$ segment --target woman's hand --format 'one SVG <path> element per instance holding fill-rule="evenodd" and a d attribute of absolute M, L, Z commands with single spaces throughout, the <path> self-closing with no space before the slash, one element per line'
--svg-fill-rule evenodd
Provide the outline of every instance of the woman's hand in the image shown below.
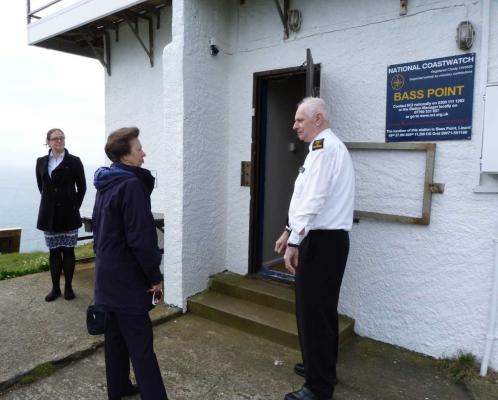
<path fill-rule="evenodd" d="M 155 292 L 162 291 L 163 289 L 163 283 L 162 281 L 157 284 L 151 286 L 151 288 L 146 291 L 150 293 Z"/>
<path fill-rule="evenodd" d="M 163 281 L 159 283 L 151 286 L 151 288 L 147 290 L 147 292 L 152 293 L 152 305 L 155 306 L 159 304 L 163 297 Z"/>

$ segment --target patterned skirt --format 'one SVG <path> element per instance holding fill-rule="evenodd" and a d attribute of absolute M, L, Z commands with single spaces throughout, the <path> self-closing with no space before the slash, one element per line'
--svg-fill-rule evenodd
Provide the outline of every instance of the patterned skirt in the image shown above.
<path fill-rule="evenodd" d="M 53 249 L 59 247 L 75 247 L 77 243 L 78 233 L 78 229 L 74 229 L 76 230 L 72 230 L 64 232 L 44 232 L 46 245 L 49 249 Z"/>

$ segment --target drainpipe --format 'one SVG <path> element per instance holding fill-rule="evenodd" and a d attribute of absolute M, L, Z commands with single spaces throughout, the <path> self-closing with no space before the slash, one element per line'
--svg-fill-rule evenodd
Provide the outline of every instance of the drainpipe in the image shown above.
<path fill-rule="evenodd" d="M 493 274 L 494 274 L 492 282 L 492 295 L 491 299 L 488 332 L 486 336 L 486 343 L 485 350 L 480 370 L 480 376 L 486 376 L 493 344 L 494 340 L 498 339 L 496 332 L 496 328 L 498 305 L 498 224 L 493 241 L 495 245 L 495 252 L 494 256 L 495 262 Z"/>
<path fill-rule="evenodd" d="M 480 376 L 486 376 L 493 343 L 496 338 L 496 320 L 498 305 L 498 225 L 493 241 L 495 245 L 494 257 L 495 261 L 494 265 L 492 285 L 492 293 L 488 329 L 486 336 L 486 344 L 483 358 L 481 363 Z M 491 9 L 490 0 L 483 0 L 482 5 L 482 14 L 481 18 L 482 22 L 481 45 L 481 49 L 480 54 L 481 64 L 479 80 L 479 90 L 484 98 L 487 83 L 488 61 L 489 35 L 489 28 Z M 479 118 L 479 132 L 483 134 L 482 130 L 484 123 L 484 102 L 482 102 L 482 109 L 481 118 Z"/>

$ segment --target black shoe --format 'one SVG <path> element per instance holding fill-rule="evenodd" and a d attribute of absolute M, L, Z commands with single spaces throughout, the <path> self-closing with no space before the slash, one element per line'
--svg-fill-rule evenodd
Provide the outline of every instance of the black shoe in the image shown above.
<path fill-rule="evenodd" d="M 312 391 L 303 386 L 302 388 L 297 391 L 289 393 L 285 395 L 284 400 L 332 400 L 332 397 L 325 398 L 316 396 Z"/>
<path fill-rule="evenodd" d="M 305 377 L 305 373 L 304 364 L 302 363 L 296 363 L 294 367 L 294 373 L 302 377 Z"/>
<path fill-rule="evenodd" d="M 132 384 L 125 392 L 123 396 L 123 397 L 132 396 L 140 393 L 139 388 L 137 384 Z"/>
<path fill-rule="evenodd" d="M 139 390 L 138 385 L 134 384 L 132 384 L 128 389 L 124 391 L 124 392 L 121 396 L 117 397 L 110 397 L 109 400 L 120 400 L 124 397 L 132 396 L 136 395 L 140 393 Z"/>
<path fill-rule="evenodd" d="M 61 291 L 59 290 L 52 289 L 52 291 L 45 297 L 45 301 L 50 302 L 56 299 L 61 295 Z"/>
<path fill-rule="evenodd" d="M 75 295 L 73 290 L 71 289 L 73 288 L 66 288 L 64 291 L 64 298 L 67 300 L 71 300 L 75 298 Z"/>
<path fill-rule="evenodd" d="M 305 378 L 305 373 L 304 364 L 302 363 L 296 363 L 294 367 L 294 373 L 300 376 Z M 335 386 L 338 382 L 337 378 L 335 378 L 334 380 L 334 384 Z"/>

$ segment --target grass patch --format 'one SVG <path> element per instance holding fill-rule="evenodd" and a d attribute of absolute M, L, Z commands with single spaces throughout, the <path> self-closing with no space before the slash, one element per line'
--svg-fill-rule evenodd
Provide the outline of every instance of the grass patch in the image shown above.
<path fill-rule="evenodd" d="M 49 270 L 48 252 L 31 252 L 29 253 L 18 253 L 0 254 L 0 280 L 8 279 Z M 75 247 L 75 253 L 76 259 L 94 257 L 93 246 L 92 242 L 87 244 L 81 245 Z"/>
<path fill-rule="evenodd" d="M 457 356 L 451 359 L 444 360 L 444 365 L 448 370 L 451 376 L 455 381 L 460 382 L 467 382 L 471 381 L 475 379 L 479 376 L 479 367 L 477 363 L 474 355 L 467 353 L 459 352 Z"/>
<path fill-rule="evenodd" d="M 55 372 L 56 368 L 51 362 L 47 362 L 36 367 L 30 372 L 26 375 L 22 377 L 19 381 L 20 384 L 29 384 L 48 376 Z"/>
<path fill-rule="evenodd" d="M 76 260 L 83 258 L 94 257 L 95 257 L 95 255 L 93 249 L 93 242 L 85 244 L 76 246 L 75 249 L 75 254 Z"/>

